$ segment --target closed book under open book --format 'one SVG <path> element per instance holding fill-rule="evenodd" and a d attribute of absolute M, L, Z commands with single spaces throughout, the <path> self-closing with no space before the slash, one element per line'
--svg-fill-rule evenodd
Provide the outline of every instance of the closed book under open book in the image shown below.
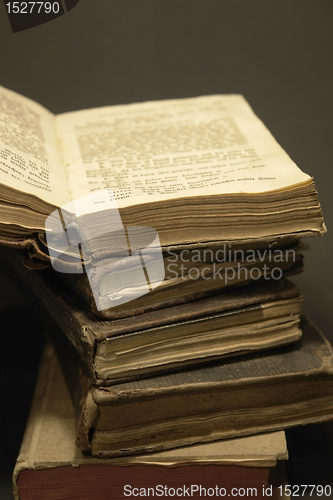
<path fill-rule="evenodd" d="M 74 357 L 61 355 L 60 360 L 67 374 L 66 378 L 71 390 L 78 416 L 77 443 L 80 448 L 98 457 L 111 457 L 158 451 L 196 443 L 212 442 L 221 439 L 273 431 L 304 424 L 333 420 L 333 355 L 331 345 L 307 319 L 303 318 L 301 325 L 303 334 L 300 340 L 288 346 L 250 356 L 207 364 L 199 368 L 109 386 L 95 387 L 74 364 Z"/>
<path fill-rule="evenodd" d="M 172 496 L 178 489 L 178 495 L 187 496 L 187 492 L 196 496 L 205 492 L 212 498 L 233 493 L 235 498 L 265 498 L 263 491 L 273 492 L 272 498 L 277 498 L 272 484 L 281 484 L 278 462 L 282 465 L 288 456 L 283 431 L 251 437 L 175 449 L 169 451 L 133 457 L 124 457 L 113 459 L 97 459 L 83 455 L 75 445 L 75 422 L 74 413 L 61 371 L 51 346 L 47 346 L 41 366 L 30 416 L 14 472 L 14 492 L 16 500 L 117 500 L 132 495 L 167 497 Z"/>
<path fill-rule="evenodd" d="M 43 317 L 49 319 L 56 325 L 55 340 L 62 350 L 75 358 L 88 378 L 96 385 L 108 385 L 127 380 L 145 377 L 221 358 L 270 348 L 296 341 L 302 336 L 299 324 L 302 297 L 297 287 L 287 280 L 271 281 L 255 286 L 234 289 L 195 301 L 122 319 L 103 321 L 92 316 L 80 300 L 67 290 L 57 278 L 59 273 L 30 271 L 22 266 L 22 256 L 18 251 L 2 248 L 0 254 L 3 270 L 9 272 L 11 277 Z"/>

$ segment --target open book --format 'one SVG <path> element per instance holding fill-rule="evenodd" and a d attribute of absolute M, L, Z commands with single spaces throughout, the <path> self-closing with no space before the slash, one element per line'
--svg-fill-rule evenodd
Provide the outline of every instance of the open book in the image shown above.
<path fill-rule="evenodd" d="M 314 235 L 326 232 L 313 180 L 299 169 L 277 143 L 241 95 L 216 95 L 194 98 L 115 106 L 68 113 L 56 116 L 38 104 L 9 90 L 0 87 L 0 237 L 3 242 L 21 244 L 34 234 L 44 233 L 46 217 L 59 207 L 95 192 L 112 189 L 124 226 L 147 226 L 155 229 L 158 233 L 162 247 L 214 241 L 245 242 L 290 236 Z M 98 224 L 104 224 L 107 232 L 108 225 L 101 210 Z"/>

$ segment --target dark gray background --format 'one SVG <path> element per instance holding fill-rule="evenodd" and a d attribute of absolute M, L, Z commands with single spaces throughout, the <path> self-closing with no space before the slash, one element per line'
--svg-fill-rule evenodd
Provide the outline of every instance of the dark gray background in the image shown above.
<path fill-rule="evenodd" d="M 157 99 L 187 97 L 215 93 L 242 93 L 279 142 L 301 169 L 314 176 L 328 230 L 327 236 L 306 241 L 312 247 L 306 254 L 306 270 L 296 281 L 301 287 L 305 297 L 304 309 L 324 332 L 333 341 L 333 291 L 332 282 L 333 216 L 331 196 L 332 176 L 333 98 L 333 4 L 330 0 L 159 0 L 81 0 L 73 10 L 52 22 L 15 34 L 11 32 L 4 5 L 0 3 L 0 84 L 34 99 L 56 113 L 84 108 Z M 0 305 L 2 339 L 10 337 L 2 347 L 1 385 L 7 399 L 2 400 L 2 419 L 5 433 L 2 471 L 7 478 L 21 437 L 33 383 L 40 343 L 39 334 L 32 333 L 33 317 L 24 328 L 24 297 L 2 276 Z M 333 464 L 332 429 L 327 425 L 307 431 L 296 431 L 289 442 L 295 456 L 300 452 L 297 443 L 303 443 L 302 457 L 313 456 L 312 471 L 320 454 L 325 454 L 326 468 Z M 16 390 L 20 396 L 8 396 Z M 29 374 L 22 383 L 22 373 Z M 316 442 L 316 431 L 321 435 Z M 294 473 L 298 465 L 292 465 Z M 325 465 L 316 468 L 325 470 Z"/>

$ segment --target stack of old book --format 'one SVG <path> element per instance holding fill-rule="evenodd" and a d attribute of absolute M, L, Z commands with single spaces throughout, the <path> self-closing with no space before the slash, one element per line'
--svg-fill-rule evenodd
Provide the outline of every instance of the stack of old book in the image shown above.
<path fill-rule="evenodd" d="M 285 277 L 302 270 L 301 237 L 324 234 L 325 228 L 313 180 L 296 166 L 276 142 L 240 95 L 216 96 L 101 108 L 55 116 L 34 102 L 1 88 L 0 238 L 5 247 L 0 253 L 3 264 L 47 320 L 76 410 L 75 441 L 80 450 L 100 460 L 118 460 L 119 464 L 171 463 L 175 465 L 200 461 L 219 463 L 254 462 L 255 452 L 240 457 L 228 441 L 200 448 L 205 443 L 284 429 L 291 426 L 333 418 L 332 348 L 306 319 L 300 320 L 302 293 Z M 43 468 L 48 461 L 44 454 L 39 465 L 26 457 L 34 427 L 40 430 L 46 416 L 35 409 L 18 468 Z M 59 465 L 83 465 L 72 450 L 54 460 Z M 59 446 L 72 446 L 60 432 L 53 435 Z M 58 378 L 51 375 L 42 377 L 52 388 Z M 53 406 L 48 392 L 43 404 Z M 54 399 L 61 408 L 64 395 Z M 247 449 L 246 441 L 235 441 L 242 448 Z"/>
<path fill-rule="evenodd" d="M 288 456 L 283 432 L 278 432 L 176 448 L 161 452 L 118 457 L 110 459 L 96 458 L 82 454 L 74 444 L 75 418 L 69 395 L 52 347 L 48 345 L 44 353 L 31 412 L 14 473 L 14 495 L 16 500 L 100 500 L 119 499 L 129 496 L 170 497 L 191 497 L 208 496 L 213 499 L 231 495 L 237 498 L 255 498 L 263 499 L 269 496 L 275 498 L 282 496 L 284 475 L 283 465 Z"/>

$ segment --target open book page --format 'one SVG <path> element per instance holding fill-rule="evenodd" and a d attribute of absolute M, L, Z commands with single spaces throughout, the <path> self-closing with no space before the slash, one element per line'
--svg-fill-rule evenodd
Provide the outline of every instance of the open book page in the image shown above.
<path fill-rule="evenodd" d="M 231 193 L 256 193 L 279 189 L 310 180 L 290 159 L 255 115 L 243 97 L 238 95 L 213 96 L 108 107 L 57 115 L 56 126 L 67 170 L 71 195 L 75 199 L 98 190 L 110 188 L 114 191 L 119 207 L 184 197 Z"/>
<path fill-rule="evenodd" d="M 29 99 L 0 86 L 0 183 L 16 190 L 34 195 L 52 205 L 60 206 L 69 201 L 69 194 L 66 174 L 59 147 L 54 125 L 54 115 L 42 106 Z M 14 203 L 22 202 L 17 196 L 7 201 Z"/>

